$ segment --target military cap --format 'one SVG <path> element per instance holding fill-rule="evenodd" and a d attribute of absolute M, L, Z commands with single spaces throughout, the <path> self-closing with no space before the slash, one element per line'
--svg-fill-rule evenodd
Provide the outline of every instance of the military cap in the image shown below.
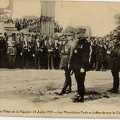
<path fill-rule="evenodd" d="M 75 30 L 75 34 L 78 34 L 80 38 L 81 37 L 84 38 L 82 37 L 87 37 L 87 34 L 80 31 L 82 30 L 79 28 L 78 28 Z"/>
<path fill-rule="evenodd" d="M 70 31 L 68 32 L 67 32 L 66 36 L 73 36 L 74 34 L 74 33 Z"/>

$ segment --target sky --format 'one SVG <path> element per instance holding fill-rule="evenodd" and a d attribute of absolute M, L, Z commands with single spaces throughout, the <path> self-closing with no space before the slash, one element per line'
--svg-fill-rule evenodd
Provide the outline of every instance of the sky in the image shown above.
<path fill-rule="evenodd" d="M 120 13 L 120 3 L 97 2 L 56 2 L 55 11 L 55 19 L 64 29 L 68 26 L 84 26 L 88 25 L 91 27 L 92 31 L 92 35 L 99 36 L 103 36 L 113 30 L 116 26 L 114 15 Z M 41 17 L 40 16 L 41 14 L 41 7 L 40 0 L 14 0 L 13 9 L 13 18 L 17 18 L 28 15 Z M 0 0 L 1 2 L 4 0 Z"/>
<path fill-rule="evenodd" d="M 56 11 L 56 20 L 58 20 L 61 25 L 61 22 L 63 26 L 69 26 L 67 25 L 76 26 L 84 26 L 89 25 L 92 29 L 92 35 L 99 36 L 103 36 L 108 33 L 116 27 L 116 23 L 114 17 L 114 15 L 120 13 L 120 3 L 109 3 L 103 2 L 105 3 L 100 2 L 96 3 L 97 2 L 58 2 L 60 3 L 55 3 L 57 4 Z"/>

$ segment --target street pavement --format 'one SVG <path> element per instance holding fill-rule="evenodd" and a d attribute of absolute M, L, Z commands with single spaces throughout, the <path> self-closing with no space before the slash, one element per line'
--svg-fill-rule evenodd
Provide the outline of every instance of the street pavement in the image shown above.
<path fill-rule="evenodd" d="M 85 84 L 86 90 L 85 100 L 84 103 L 75 103 L 71 100 L 77 93 L 76 91 L 77 85 L 73 74 L 71 77 L 72 77 L 72 93 L 59 96 L 58 94 L 62 89 L 64 82 L 64 71 L 60 70 L 38 70 L 30 69 L 32 70 L 20 69 L 9 70 L 7 69 L 0 69 L 0 115 L 3 116 L 30 116 L 47 117 L 45 116 L 52 117 L 93 117 L 97 118 L 98 116 L 101 117 L 107 118 L 112 117 L 120 117 L 120 93 L 116 94 L 110 93 L 106 90 L 112 88 L 112 84 L 113 80 L 110 70 L 106 71 L 91 71 L 87 72 Z"/>

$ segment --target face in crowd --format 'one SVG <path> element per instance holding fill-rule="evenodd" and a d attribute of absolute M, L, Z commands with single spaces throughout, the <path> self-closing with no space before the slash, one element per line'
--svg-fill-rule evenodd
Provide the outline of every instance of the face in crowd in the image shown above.
<path fill-rule="evenodd" d="M 80 32 L 75 32 L 75 42 L 79 42 L 78 41 L 82 39 L 80 38 L 84 38 L 84 34 L 83 36 Z"/>
<path fill-rule="evenodd" d="M 74 36 L 72 34 L 68 34 L 67 36 L 67 40 L 70 41 L 74 39 Z"/>
<path fill-rule="evenodd" d="M 75 39 L 77 39 L 81 37 L 79 33 L 77 31 L 75 34 Z"/>

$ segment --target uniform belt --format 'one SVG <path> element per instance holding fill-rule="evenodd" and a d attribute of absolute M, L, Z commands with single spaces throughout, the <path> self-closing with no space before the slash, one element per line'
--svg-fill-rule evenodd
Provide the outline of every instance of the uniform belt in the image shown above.
<path fill-rule="evenodd" d="M 16 47 L 14 46 L 7 46 L 10 47 Z"/>
<path fill-rule="evenodd" d="M 63 55 L 71 55 L 69 54 L 64 54 L 63 52 Z"/>

